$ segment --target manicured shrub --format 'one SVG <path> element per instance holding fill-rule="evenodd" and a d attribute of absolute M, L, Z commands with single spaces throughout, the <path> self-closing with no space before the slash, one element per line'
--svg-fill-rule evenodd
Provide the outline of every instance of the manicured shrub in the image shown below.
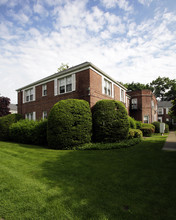
<path fill-rule="evenodd" d="M 36 121 L 30 120 L 32 121 L 26 120 L 20 120 L 20 121 L 11 125 L 9 131 L 10 129 L 10 134 L 11 140 L 16 141 L 14 142 L 29 144 L 43 145 L 47 145 L 47 120 Z"/>
<path fill-rule="evenodd" d="M 8 141 L 10 140 L 9 133 L 9 128 L 11 124 L 15 123 L 21 119 L 22 119 L 22 116 L 19 114 L 10 114 L 5 116 L 4 116 L 0 118 L 0 140 L 4 141 Z"/>
<path fill-rule="evenodd" d="M 121 102 L 113 100 L 101 100 L 96 103 L 92 110 L 93 124 L 93 141 L 98 142 L 117 142 L 121 140 L 126 139 L 128 138 L 129 124 L 128 116 L 125 107 Z"/>
<path fill-rule="evenodd" d="M 79 145 L 84 143 L 88 143 L 91 141 L 92 129 L 92 118 L 91 111 L 89 105 L 85 100 L 72 99 L 68 99 L 66 100 L 62 100 L 55 104 L 51 110 L 48 117 L 48 128 L 47 133 L 48 143 L 50 148 L 61 149 L 67 148 L 67 147 L 71 148 L 74 146 Z"/>
<path fill-rule="evenodd" d="M 152 131 L 153 134 L 155 131 L 155 126 L 151 124 L 143 123 L 141 124 L 141 128 L 150 128 Z"/>
<path fill-rule="evenodd" d="M 143 127 L 140 129 L 142 132 L 144 137 L 151 137 L 153 133 L 154 133 L 152 128 L 148 127 Z"/>
<path fill-rule="evenodd" d="M 129 116 L 128 117 L 130 128 L 135 129 L 136 129 L 136 120 L 133 118 Z"/>
<path fill-rule="evenodd" d="M 151 123 L 155 126 L 155 133 L 160 133 L 160 122 L 154 121 L 156 122 Z"/>
<path fill-rule="evenodd" d="M 142 125 L 142 122 L 140 121 L 136 121 L 136 129 L 141 129 Z"/>
<path fill-rule="evenodd" d="M 137 138 L 142 138 L 143 135 L 141 130 L 137 129 L 132 129 L 130 128 L 129 130 L 128 139 Z"/>

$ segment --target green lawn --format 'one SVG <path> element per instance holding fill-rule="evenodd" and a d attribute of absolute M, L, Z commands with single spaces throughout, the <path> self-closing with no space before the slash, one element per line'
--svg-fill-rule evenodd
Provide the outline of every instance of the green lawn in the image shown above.
<path fill-rule="evenodd" d="M 122 219 L 126 220 L 130 219 L 149 220 L 164 220 L 175 219 L 176 215 L 176 152 L 166 152 L 161 150 L 166 137 L 157 136 L 144 139 L 139 145 L 128 148 L 113 150 L 78 151 L 66 150 L 55 151 L 34 146 L 10 143 L 0 142 L 0 217 L 6 220 L 29 219 L 69 220 L 86 219 L 93 219 L 97 220 L 101 219 L 118 220 Z"/>

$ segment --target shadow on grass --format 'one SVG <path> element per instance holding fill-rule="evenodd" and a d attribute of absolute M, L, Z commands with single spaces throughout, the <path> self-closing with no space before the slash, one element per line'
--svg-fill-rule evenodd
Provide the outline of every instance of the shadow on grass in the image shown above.
<path fill-rule="evenodd" d="M 169 201 L 168 196 L 171 195 L 170 189 L 176 184 L 176 179 L 174 178 L 171 186 L 166 185 L 167 179 L 171 179 L 173 172 L 166 170 L 162 171 L 163 163 L 171 161 L 169 157 L 167 157 L 159 150 L 162 148 L 165 138 L 153 140 L 149 138 L 134 147 L 117 150 L 107 151 L 63 151 L 58 151 L 56 160 L 52 161 L 47 161 L 41 165 L 43 170 L 42 176 L 45 178 L 48 185 L 48 190 L 59 189 L 61 194 L 52 195 L 48 197 L 48 203 L 60 201 L 63 207 L 67 211 L 66 219 L 156 219 L 162 217 L 161 219 L 167 218 L 167 211 Z"/>

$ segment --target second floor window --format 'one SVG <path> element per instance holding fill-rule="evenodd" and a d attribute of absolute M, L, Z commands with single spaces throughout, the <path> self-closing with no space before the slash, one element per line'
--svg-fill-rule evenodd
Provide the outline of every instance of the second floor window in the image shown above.
<path fill-rule="evenodd" d="M 43 85 L 42 86 L 42 96 L 46 96 L 47 94 L 47 85 L 45 84 Z"/>
<path fill-rule="evenodd" d="M 158 108 L 158 114 L 161 115 L 163 114 L 163 108 Z"/>
<path fill-rule="evenodd" d="M 104 79 L 104 94 L 109 95 L 107 96 L 111 96 L 112 92 L 111 91 L 112 86 L 111 82 L 107 81 L 109 80 Z"/>
<path fill-rule="evenodd" d="M 137 98 L 133 98 L 131 101 L 131 109 L 137 109 Z"/>
<path fill-rule="evenodd" d="M 26 90 L 25 93 L 25 100 L 26 102 L 33 101 L 34 98 L 33 95 L 34 97 L 33 92 L 33 88 Z"/>
<path fill-rule="evenodd" d="M 69 76 L 65 77 L 61 79 L 59 79 L 59 93 L 61 94 L 69 92 L 73 91 L 72 90 L 72 76 Z"/>
<path fill-rule="evenodd" d="M 125 92 L 122 88 L 121 91 L 120 101 L 121 101 L 125 103 Z"/>

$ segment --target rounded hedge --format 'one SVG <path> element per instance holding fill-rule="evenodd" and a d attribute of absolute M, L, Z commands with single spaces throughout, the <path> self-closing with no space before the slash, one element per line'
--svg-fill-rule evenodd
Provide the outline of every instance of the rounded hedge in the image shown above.
<path fill-rule="evenodd" d="M 151 123 L 155 126 L 155 133 L 160 133 L 160 122 L 154 121 L 156 122 Z"/>
<path fill-rule="evenodd" d="M 91 141 L 92 129 L 92 117 L 89 105 L 89 103 L 84 100 L 72 99 L 68 99 L 66 100 L 62 100 L 55 104 L 51 110 L 48 117 L 48 125 L 47 134 L 48 144 L 50 148 L 61 149 L 67 148 L 67 147 L 71 148 L 77 145 L 79 145 L 84 143 L 88 143 Z"/>
<path fill-rule="evenodd" d="M 92 110 L 93 124 L 93 141 L 98 142 L 116 142 L 120 140 L 126 139 L 128 138 L 129 124 L 128 115 L 125 107 L 121 102 L 113 100 L 99 100 L 95 105 Z"/>
<path fill-rule="evenodd" d="M 22 115 L 18 114 L 10 114 L 5 116 L 4 116 L 0 118 L 0 140 L 7 141 L 11 140 L 10 139 L 9 132 L 9 128 L 11 124 L 15 123 L 21 119 L 22 119 Z"/>

